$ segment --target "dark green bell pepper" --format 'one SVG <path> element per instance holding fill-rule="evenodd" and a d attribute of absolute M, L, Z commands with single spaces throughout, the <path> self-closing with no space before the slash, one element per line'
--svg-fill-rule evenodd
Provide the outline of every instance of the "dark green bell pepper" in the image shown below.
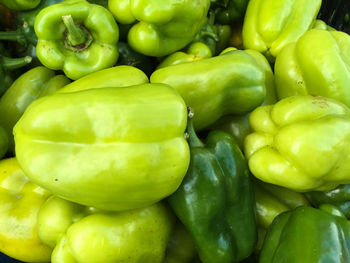
<path fill-rule="evenodd" d="M 266 94 L 266 71 L 257 61 L 255 57 L 243 51 L 236 50 L 228 52 L 223 55 L 206 59 L 170 66 L 156 70 L 150 77 L 151 83 L 163 83 L 171 86 L 178 91 L 185 101 L 187 105 L 193 108 L 196 113 L 194 119 L 194 123 L 197 130 L 205 128 L 216 122 L 222 116 L 233 114 L 244 114 L 252 110 L 264 102 Z"/>
<path fill-rule="evenodd" d="M 0 126 L 0 159 L 2 159 L 8 150 L 8 148 L 9 142 L 7 133 L 4 128 Z"/>
<path fill-rule="evenodd" d="M 331 204 L 335 206 L 344 213 L 344 215 L 348 218 L 350 218 L 350 184 L 345 184 L 347 185 L 341 185 L 334 189 L 327 191 L 316 191 L 305 193 L 305 195 L 312 205 L 318 207 L 323 204 Z"/>
<path fill-rule="evenodd" d="M 350 223 L 340 211 L 335 208 L 325 207 L 324 210 L 320 209 L 316 209 L 308 206 L 301 206 L 292 211 L 287 212 L 280 215 L 273 222 L 266 236 L 260 257 L 260 263 L 298 263 L 302 262 L 313 263 L 327 262 L 328 263 L 341 263 L 350 262 Z"/>
<path fill-rule="evenodd" d="M 148 76 L 150 76 L 154 70 L 155 66 L 155 61 L 150 57 L 148 57 L 137 52 L 132 49 L 127 43 L 123 42 L 118 42 L 118 48 L 119 56 L 117 65 L 126 65 L 135 67 L 141 70 Z"/>
<path fill-rule="evenodd" d="M 29 70 L 17 79 L 0 99 L 0 126 L 4 127 L 9 137 L 9 141 L 10 145 L 9 150 L 14 151 L 14 141 L 12 131 L 14 126 L 23 114 L 26 109 L 36 98 L 51 94 L 71 82 L 63 75 L 55 75 L 55 72 L 44 67 L 36 67 L 36 68 Z"/>
<path fill-rule="evenodd" d="M 216 21 L 221 24 L 224 24 L 228 25 L 235 21 L 240 20 L 244 17 L 247 7 L 249 0 L 232 0 L 224 1 L 220 0 L 218 1 L 213 1 L 212 3 L 212 7 L 215 11 L 216 17 Z"/>
<path fill-rule="evenodd" d="M 202 143 L 195 133 L 192 119 L 189 119 L 188 126 L 189 141 L 191 152 L 191 159 L 188 171 L 180 187 L 168 200 L 175 213 L 181 221 L 189 230 L 195 241 L 200 258 L 203 263 L 227 263 L 238 262 L 251 254 L 254 248 L 257 237 L 254 210 L 254 201 L 252 188 L 246 161 L 234 139 L 231 135 L 221 131 L 214 131 L 209 134 L 206 140 L 206 144 Z"/>

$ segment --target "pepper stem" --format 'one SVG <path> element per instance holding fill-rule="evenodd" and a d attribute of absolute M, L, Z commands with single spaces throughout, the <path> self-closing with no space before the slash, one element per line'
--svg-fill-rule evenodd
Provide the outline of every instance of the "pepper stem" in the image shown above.
<path fill-rule="evenodd" d="M 21 58 L 11 58 L 3 56 L 1 56 L 1 63 L 3 68 L 7 70 L 12 70 L 23 67 L 31 63 L 32 61 L 32 57 L 28 56 Z"/>
<path fill-rule="evenodd" d="M 0 40 L 14 41 L 22 45 L 26 45 L 28 44 L 23 33 L 15 31 L 11 31 L 13 32 L 0 32 Z"/>
<path fill-rule="evenodd" d="M 85 49 L 90 45 L 92 41 L 92 37 L 90 33 L 83 27 L 78 25 L 74 22 L 73 17 L 70 15 L 63 15 L 62 18 L 63 22 L 67 29 L 67 32 L 65 41 L 66 47 L 75 51 L 80 51 Z"/>
<path fill-rule="evenodd" d="M 187 128 L 188 140 L 191 147 L 204 147 L 204 145 L 197 135 L 196 135 L 193 123 L 194 112 L 192 108 L 190 107 L 188 107 L 188 119 Z"/>

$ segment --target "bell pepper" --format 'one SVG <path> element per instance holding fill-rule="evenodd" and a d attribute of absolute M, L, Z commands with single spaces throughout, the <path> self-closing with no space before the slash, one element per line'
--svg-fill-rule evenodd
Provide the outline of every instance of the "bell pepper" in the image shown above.
<path fill-rule="evenodd" d="M 210 48 L 205 44 L 201 42 L 195 42 L 191 44 L 187 48 L 186 52 L 180 51 L 174 53 L 165 58 L 158 66 L 157 69 L 158 69 L 170 66 L 199 60 L 212 57 L 212 52 Z"/>
<path fill-rule="evenodd" d="M 216 17 L 216 21 L 220 24 L 222 24 L 231 25 L 233 21 L 234 22 L 243 18 L 245 14 L 249 0 L 221 0 L 217 1 L 212 1 L 212 3 L 214 3 L 212 8 L 215 10 Z"/>
<path fill-rule="evenodd" d="M 15 10 L 27 10 L 32 9 L 39 5 L 39 4 L 41 0 L 0 0 L 0 4 L 5 6 L 10 9 Z"/>
<path fill-rule="evenodd" d="M 287 44 L 295 42 L 308 30 L 312 27 L 321 6 L 322 0 L 251 0 L 248 5 L 244 21 L 242 34 L 244 47 L 247 49 L 253 49 L 265 54 L 272 62 L 276 57 Z"/>
<path fill-rule="evenodd" d="M 13 158 L 0 161 L 0 224 L 0 251 L 5 254 L 16 259 L 27 262 L 50 262 L 51 249 L 41 242 L 37 234 L 37 216 L 40 208 L 50 195 L 49 192 L 29 181 L 20 167 L 16 159 Z"/>
<path fill-rule="evenodd" d="M 173 232 L 167 245 L 166 257 L 163 263 L 194 263 L 195 257 L 197 253 L 194 241 L 192 237 L 188 231 L 185 227 L 181 222 L 177 221 Z"/>
<path fill-rule="evenodd" d="M 350 262 L 350 223 L 339 210 L 333 209 L 332 213 L 329 213 L 329 208 L 325 211 L 306 206 L 301 206 L 292 211 L 281 214 L 273 222 L 266 236 L 260 257 L 260 263 L 277 263 L 281 262 L 295 263 L 306 262 L 310 263 L 329 262 L 337 262 L 341 263 Z"/>
<path fill-rule="evenodd" d="M 273 221 L 278 215 L 282 213 L 293 209 L 297 207 L 302 206 L 310 205 L 308 201 L 304 195 L 286 188 L 280 187 L 275 185 L 267 184 L 257 180 L 253 180 L 253 186 L 255 199 L 256 211 L 256 217 L 258 228 L 258 243 L 256 247 L 256 252 L 261 250 L 266 233 L 269 227 Z"/>
<path fill-rule="evenodd" d="M 350 36 L 344 32 L 313 29 L 304 34 L 297 42 L 289 45 L 284 49 L 276 59 L 275 68 L 275 75 L 277 92 L 280 99 L 290 96 L 310 94 L 333 98 L 349 106 L 350 106 L 350 89 L 349 85 L 350 79 Z"/>
<path fill-rule="evenodd" d="M 57 4 L 51 5 L 41 10 L 35 20 L 34 28 L 38 39 L 38 43 L 36 47 L 37 56 L 42 64 L 47 67 L 54 70 L 63 70 L 66 76 L 74 80 L 93 72 L 113 66 L 116 62 L 118 58 L 118 51 L 117 44 L 119 35 L 118 26 L 110 12 L 105 8 L 99 5 L 91 4 L 84 0 L 69 0 Z"/>
<path fill-rule="evenodd" d="M 169 86 L 162 84 L 146 84 L 127 87 L 121 87 L 117 85 L 97 88 L 92 85 L 90 89 L 84 90 L 85 86 L 79 86 L 85 81 L 80 81 L 78 87 L 74 82 L 56 94 L 38 99 L 31 104 L 14 128 L 16 151 L 19 162 L 26 173 L 33 181 L 60 197 L 81 204 L 108 210 L 126 210 L 148 206 L 168 196 L 178 188 L 186 172 L 189 162 L 189 147 L 183 135 L 186 127 L 187 110 L 183 99 Z"/>
<path fill-rule="evenodd" d="M 238 116 L 232 115 L 225 116 L 218 120 L 214 125 L 210 127 L 211 129 L 220 130 L 224 131 L 224 132 L 228 133 L 234 137 L 240 149 L 243 150 L 244 140 L 247 135 L 251 133 L 251 131 L 249 123 L 249 114 L 245 114 L 245 115 Z"/>
<path fill-rule="evenodd" d="M 266 95 L 263 105 L 267 105 L 274 104 L 276 101 L 277 103 L 276 92 L 274 75 L 268 60 L 261 53 L 255 50 L 249 49 L 245 49 L 244 52 L 252 56 L 260 67 L 264 70 L 265 75 L 265 79 Z M 221 54 L 224 54 L 234 50 L 238 49 L 234 47 L 228 47 L 221 52 Z"/>
<path fill-rule="evenodd" d="M 103 88 L 116 87 L 125 87 L 148 83 L 149 80 L 145 73 L 138 69 L 134 67 L 130 66 L 118 66 L 95 72 L 85 76 L 71 83 L 58 91 L 59 93 L 63 93 L 81 91 L 91 89 Z"/>
<path fill-rule="evenodd" d="M 161 263 L 165 256 L 166 246 L 173 228 L 173 217 L 165 207 L 160 203 L 147 207 L 135 210 L 120 212 L 110 212 L 100 211 L 92 207 L 88 207 L 80 205 L 52 196 L 43 204 L 38 214 L 38 222 L 37 224 L 38 234 L 43 243 L 53 248 L 51 260 L 54 263 L 58 262 L 63 263 L 75 263 L 82 262 L 86 263 L 101 262 L 121 262 L 136 263 L 138 262 Z"/>
<path fill-rule="evenodd" d="M 329 190 L 341 184 L 350 182 L 350 176 L 347 172 L 350 168 L 349 140 L 350 132 L 350 109 L 343 104 L 335 100 L 322 97 L 306 95 L 285 98 L 274 105 L 260 106 L 250 114 L 250 123 L 253 133 L 247 136 L 245 140 L 245 154 L 249 161 L 249 167 L 254 176 L 263 181 L 303 192 L 315 190 Z"/>
<path fill-rule="evenodd" d="M 323 204 L 330 204 L 336 206 L 349 220 L 350 216 L 350 184 L 345 184 L 347 185 L 341 185 L 334 189 L 327 191 L 314 191 L 305 193 L 305 195 L 311 203 L 313 205 L 317 207 L 318 207 Z"/>
<path fill-rule="evenodd" d="M 211 0 L 184 1 L 186 0 L 153 0 L 149 1 L 123 0 L 109 0 L 108 5 L 109 9 L 119 23 L 126 24 L 136 23 L 130 30 L 128 34 L 128 42 L 131 47 L 138 52 L 145 55 L 158 57 L 168 55 L 183 48 L 191 42 L 205 21 Z"/>
<path fill-rule="evenodd" d="M 248 168 L 244 157 L 233 137 L 223 131 L 214 131 L 209 134 L 204 145 L 195 134 L 192 119 L 188 120 L 188 128 L 189 142 L 191 149 L 191 159 L 188 171 L 179 189 L 167 199 L 177 216 L 186 227 L 194 238 L 200 259 L 204 263 L 227 263 L 238 262 L 251 254 L 254 248 L 257 237 L 254 210 L 254 198 Z M 191 117 L 191 111 L 188 116 Z"/>
<path fill-rule="evenodd" d="M 154 60 L 150 57 L 148 57 L 137 52 L 132 49 L 131 48 L 127 43 L 122 42 L 118 42 L 118 53 L 119 51 L 118 65 L 127 65 L 135 67 L 141 70 L 148 76 L 150 76 L 154 70 L 155 66 L 155 64 Z"/>
<path fill-rule="evenodd" d="M 34 9 L 24 11 L 15 13 L 13 24 L 17 31 L 12 31 L 0 32 L 0 40 L 5 40 L 14 42 L 18 43 L 15 47 L 13 53 L 19 56 L 31 56 L 34 60 L 36 66 L 40 64 L 36 56 L 35 47 L 37 44 L 37 37 L 34 30 L 34 22 L 36 17 L 41 10 L 46 7 L 53 4 L 64 1 L 62 0 L 41 0 L 40 4 Z M 33 65 L 33 63 L 30 64 Z"/>
<path fill-rule="evenodd" d="M 150 77 L 151 83 L 163 83 L 171 86 L 178 91 L 185 101 L 187 105 L 192 107 L 196 113 L 194 117 L 194 125 L 198 131 L 209 126 L 217 121 L 221 116 L 232 114 L 243 114 L 252 110 L 263 103 L 266 94 L 264 70 L 260 66 L 253 57 L 243 51 L 238 50 L 229 52 L 224 55 L 177 65 L 167 67 L 156 70 Z"/>
<path fill-rule="evenodd" d="M 40 97 L 48 95 L 53 93 L 57 90 L 68 84 L 70 81 L 63 75 L 55 75 L 55 72 L 44 67 L 36 67 L 36 68 L 29 70 L 17 79 L 0 99 L 0 124 L 6 131 L 9 138 L 9 150 L 13 152 L 14 150 L 13 128 L 17 122 L 21 117 L 28 106 L 35 100 Z"/>

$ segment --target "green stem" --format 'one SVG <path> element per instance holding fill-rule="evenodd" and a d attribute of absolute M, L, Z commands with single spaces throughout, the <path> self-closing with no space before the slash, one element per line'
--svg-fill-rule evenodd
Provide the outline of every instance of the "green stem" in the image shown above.
<path fill-rule="evenodd" d="M 17 42 L 22 45 L 26 45 L 28 44 L 26 39 L 23 33 L 21 32 L 15 31 L 12 31 L 8 32 L 0 32 L 0 40 L 14 41 Z"/>
<path fill-rule="evenodd" d="M 1 63 L 3 68 L 7 70 L 12 70 L 23 67 L 31 63 L 32 59 L 32 57 L 28 56 L 21 58 L 11 58 L 3 56 L 1 56 Z"/>
<path fill-rule="evenodd" d="M 83 29 L 74 23 L 73 17 L 70 15 L 65 15 L 61 17 L 67 29 L 67 37 L 66 35 L 69 45 L 70 43 L 73 47 L 85 44 L 88 39 L 88 33 Z"/>
<path fill-rule="evenodd" d="M 203 147 L 205 146 L 202 142 L 198 137 L 195 132 L 194 126 L 193 123 L 193 119 L 194 113 L 192 108 L 190 107 L 188 107 L 188 121 L 187 126 L 188 140 L 191 147 Z"/>

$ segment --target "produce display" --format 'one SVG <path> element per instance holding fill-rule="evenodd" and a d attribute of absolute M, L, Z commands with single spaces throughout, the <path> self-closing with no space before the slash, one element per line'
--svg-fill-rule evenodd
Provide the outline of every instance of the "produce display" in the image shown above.
<path fill-rule="evenodd" d="M 350 2 L 345 0 L 35 0 L 0 0 L 0 263 L 305 263 L 350 263 Z"/>

